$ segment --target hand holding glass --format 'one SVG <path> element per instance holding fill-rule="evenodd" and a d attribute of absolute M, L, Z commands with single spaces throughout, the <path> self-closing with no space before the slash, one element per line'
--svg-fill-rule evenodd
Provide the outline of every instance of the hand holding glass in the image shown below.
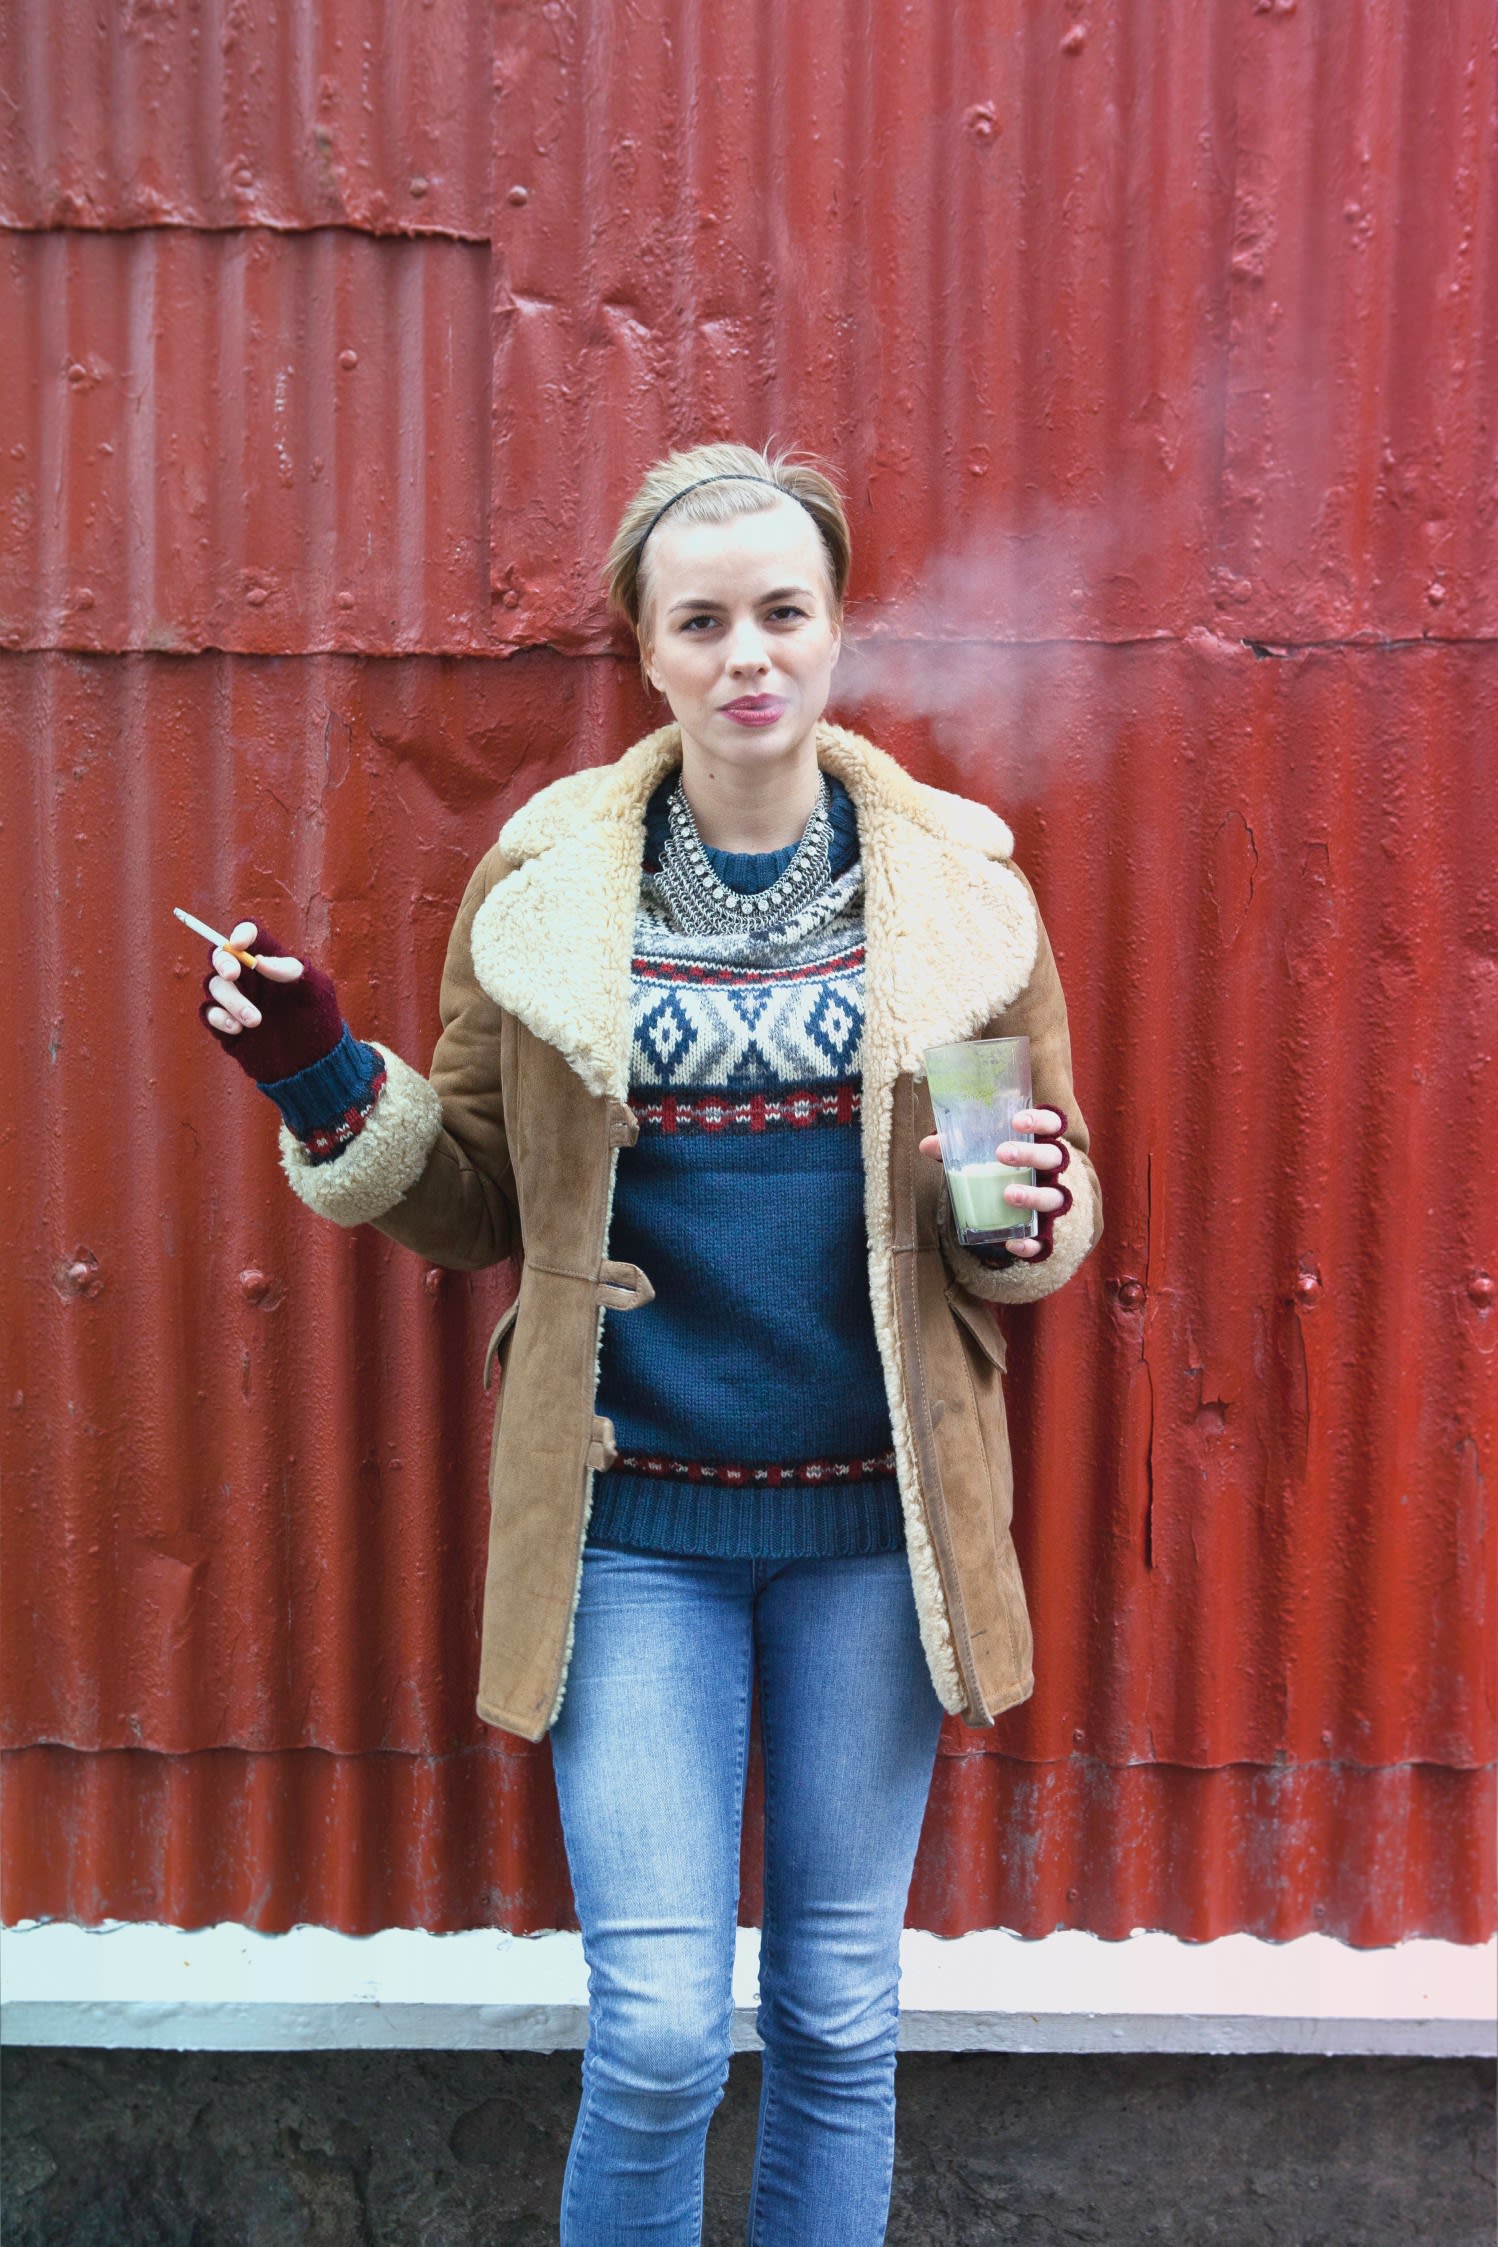
<path fill-rule="evenodd" d="M 1034 1168 L 1013 1166 L 997 1159 L 1000 1144 L 1020 1137 L 1013 1129 L 1015 1118 L 1029 1108 L 1031 1097 L 1030 1040 L 1022 1038 L 971 1041 L 929 1049 L 924 1058 L 958 1241 L 964 1246 L 990 1246 L 1034 1236 L 1039 1225 L 1035 1208 L 1019 1206 L 1005 1197 L 1008 1186 L 1034 1188 L 1037 1182 Z"/>

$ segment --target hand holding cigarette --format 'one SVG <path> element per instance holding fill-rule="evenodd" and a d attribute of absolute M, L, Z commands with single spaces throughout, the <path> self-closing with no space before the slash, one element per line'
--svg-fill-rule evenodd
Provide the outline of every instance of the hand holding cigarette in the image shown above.
<path fill-rule="evenodd" d="M 262 1019 L 261 1009 L 235 987 L 244 969 L 264 974 L 273 982 L 292 982 L 303 974 L 303 963 L 295 957 L 275 952 L 255 954 L 247 948 L 257 937 L 257 923 L 248 920 L 237 923 L 226 939 L 220 939 L 205 925 L 176 908 L 178 916 L 203 935 L 214 939 L 213 963 L 217 974 L 204 985 L 216 1003 L 202 1010 L 207 1026 L 225 1035 L 238 1035 L 244 1027 L 257 1027 Z"/>
<path fill-rule="evenodd" d="M 264 925 L 242 919 L 213 947 L 213 972 L 203 980 L 204 1001 L 197 1011 L 206 1028 L 257 1083 L 279 1082 L 327 1056 L 342 1039 L 344 1024 L 333 981 L 324 971 L 288 954 Z M 215 934 L 201 923 L 193 923 L 200 933 Z"/>

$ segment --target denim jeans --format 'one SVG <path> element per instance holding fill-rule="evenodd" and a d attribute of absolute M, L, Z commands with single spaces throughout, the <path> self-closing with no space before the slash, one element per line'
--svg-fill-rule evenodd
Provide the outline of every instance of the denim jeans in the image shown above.
<path fill-rule="evenodd" d="M 884 2240 L 892 2175 L 900 1935 L 943 1715 L 922 1654 L 906 1553 L 782 1560 L 702 1558 L 587 1546 L 566 1694 L 549 1736 L 571 1877 L 589 1973 L 589 2030 L 562 2198 L 562 2247 L 697 2247 L 702 2232 L 705 2137 L 728 2074 L 742 1808 L 755 1680 L 765 1775 L 765 1878 L 757 2026 L 764 2048 L 748 2247 L 875 2247 Z"/>

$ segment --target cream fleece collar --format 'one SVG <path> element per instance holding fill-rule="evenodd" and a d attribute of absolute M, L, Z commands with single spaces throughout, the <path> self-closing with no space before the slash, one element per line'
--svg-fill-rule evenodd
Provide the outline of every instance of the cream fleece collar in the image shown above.
<path fill-rule="evenodd" d="M 1014 842 L 1007 824 L 986 806 L 915 781 L 896 761 L 859 735 L 824 722 L 817 731 L 818 762 L 843 782 L 858 811 L 867 921 L 865 1080 L 889 1084 L 902 1071 L 921 1076 L 925 1048 L 975 1034 L 1018 995 L 1033 968 L 1039 933 L 1030 893 L 1008 863 Z M 673 723 L 645 737 L 611 764 L 568 775 L 537 792 L 503 827 L 498 848 L 512 868 L 487 895 L 471 926 L 476 977 L 490 996 L 563 1054 L 592 1092 L 624 1099 L 629 1085 L 631 941 L 643 854 L 645 808 L 660 779 L 681 760 L 679 728 Z"/>

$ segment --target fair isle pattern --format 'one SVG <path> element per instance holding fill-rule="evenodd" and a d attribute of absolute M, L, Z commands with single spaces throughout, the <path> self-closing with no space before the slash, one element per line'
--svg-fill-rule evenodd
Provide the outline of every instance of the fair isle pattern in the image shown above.
<path fill-rule="evenodd" d="M 864 962 L 864 947 L 860 944 L 843 954 L 805 966 L 783 967 L 766 964 L 747 972 L 743 965 L 727 965 L 711 960 L 673 960 L 636 956 L 632 964 L 634 972 L 643 978 L 663 983 L 713 984 L 732 985 L 743 982 L 750 971 L 754 981 L 770 984 L 803 980 L 811 973 L 839 972 L 858 968 Z"/>
<path fill-rule="evenodd" d="M 387 1081 L 387 1071 L 382 1065 L 370 1079 L 363 1093 L 330 1124 L 312 1129 L 301 1135 L 308 1163 L 314 1167 L 334 1160 L 361 1133 L 374 1110 Z"/>
<path fill-rule="evenodd" d="M 889 1479 L 895 1475 L 895 1454 L 892 1450 L 871 1457 L 846 1460 L 823 1459 L 783 1464 L 701 1463 L 659 1454 L 619 1451 L 615 1464 L 619 1471 L 658 1479 L 730 1487 L 823 1487 Z"/>
<path fill-rule="evenodd" d="M 857 1083 L 864 1021 L 861 866 L 857 862 L 783 927 L 769 931 L 695 936 L 671 926 L 652 875 L 643 880 L 632 967 L 631 1105 L 649 1103 L 652 1094 L 687 1089 L 741 1098 L 755 1091 L 784 1093 L 819 1085 Z M 849 1122 L 853 1116 L 836 1113 L 809 1120 Z"/>
<path fill-rule="evenodd" d="M 642 1133 L 749 1133 L 808 1128 L 824 1123 L 851 1124 L 859 1121 L 862 1094 L 856 1085 L 845 1082 L 825 1087 L 806 1087 L 778 1095 L 756 1092 L 740 1098 L 714 1092 L 698 1096 L 666 1094 L 657 1099 L 638 1099 L 633 1107 Z"/>

